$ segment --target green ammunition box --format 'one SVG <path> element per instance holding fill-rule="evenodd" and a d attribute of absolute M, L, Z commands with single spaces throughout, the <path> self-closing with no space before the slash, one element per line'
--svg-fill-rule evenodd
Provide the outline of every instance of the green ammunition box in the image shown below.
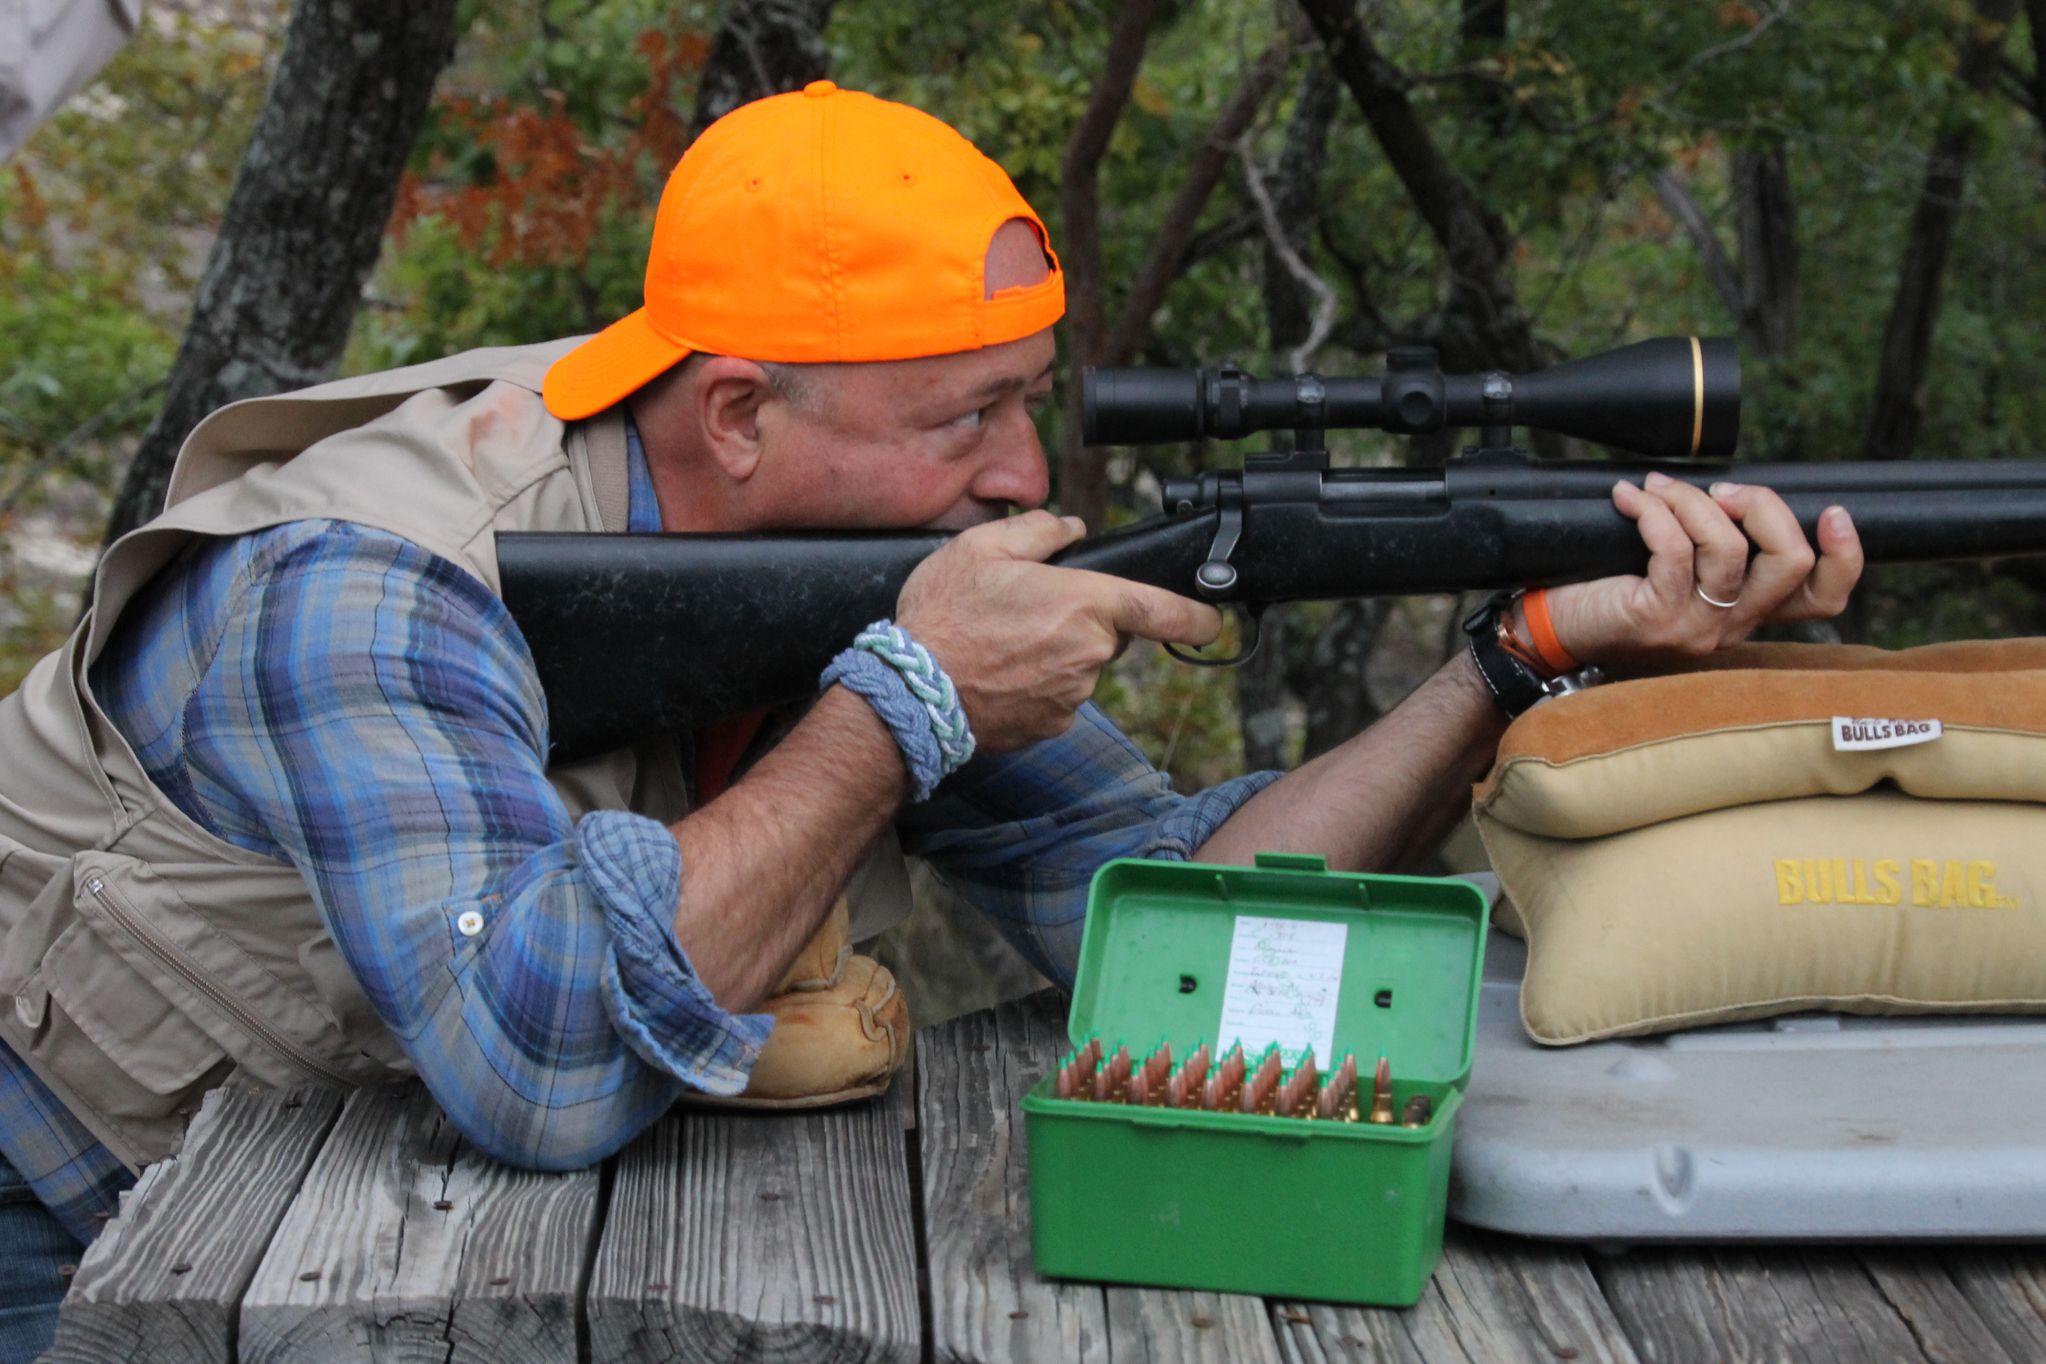
<path fill-rule="evenodd" d="M 1432 1119 L 1422 1128 L 1058 1099 L 1055 1072 L 1025 1096 L 1034 1260 L 1041 1275 L 1366 1304 L 1411 1306 L 1440 1258 L 1454 1123 L 1471 1063 L 1489 901 L 1473 884 L 1455 880 L 1328 872 L 1320 857 L 1262 853 L 1255 868 L 1125 859 L 1104 866 L 1093 881 L 1068 1030 L 1076 1045 L 1098 1036 L 1109 1051 L 1125 1043 L 1137 1059 L 1162 1040 L 1182 1059 L 1205 1041 L 1219 1054 L 1240 1039 L 1252 1058 L 1272 1039 L 1285 1049 L 1287 1071 L 1310 1042 L 1324 1072 L 1349 1052 L 1359 1064 L 1360 1106 L 1368 1108 L 1372 1071 L 1381 1053 L 1390 1061 L 1395 1113 L 1416 1093 L 1432 1099 Z"/>

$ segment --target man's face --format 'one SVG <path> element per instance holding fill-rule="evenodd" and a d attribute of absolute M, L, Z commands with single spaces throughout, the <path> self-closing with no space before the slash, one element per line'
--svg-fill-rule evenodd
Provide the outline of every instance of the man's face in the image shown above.
<path fill-rule="evenodd" d="M 982 350 L 911 360 L 805 368 L 799 392 L 763 406 L 759 416 L 762 472 L 772 472 L 777 491 L 772 515 L 781 528 L 961 529 L 1042 504 L 1048 495 L 1048 468 L 1033 416 L 1050 395 L 1055 348 L 1049 330 Z"/>

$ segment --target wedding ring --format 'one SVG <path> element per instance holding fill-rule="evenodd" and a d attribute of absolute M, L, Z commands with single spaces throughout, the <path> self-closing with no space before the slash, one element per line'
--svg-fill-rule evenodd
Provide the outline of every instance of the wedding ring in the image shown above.
<path fill-rule="evenodd" d="M 1708 605 L 1721 609 L 1731 609 L 1738 603 L 1738 593 L 1734 600 L 1722 601 L 1715 598 L 1708 594 L 1703 587 L 1702 583 L 1694 583 L 1696 595 Z"/>

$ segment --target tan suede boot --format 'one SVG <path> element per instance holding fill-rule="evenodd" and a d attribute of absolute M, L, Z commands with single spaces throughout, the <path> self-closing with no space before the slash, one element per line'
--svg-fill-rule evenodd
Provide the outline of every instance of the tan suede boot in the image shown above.
<path fill-rule="evenodd" d="M 891 973 L 873 959 L 853 953 L 847 939 L 849 909 L 842 895 L 817 933 L 797 957 L 774 994 L 752 1011 L 774 1014 L 775 1026 L 755 1065 L 745 1092 L 731 1100 L 692 1095 L 690 1102 L 701 1106 L 769 1109 L 822 1107 L 882 1094 L 906 1058 L 911 1026 L 908 1009 Z"/>

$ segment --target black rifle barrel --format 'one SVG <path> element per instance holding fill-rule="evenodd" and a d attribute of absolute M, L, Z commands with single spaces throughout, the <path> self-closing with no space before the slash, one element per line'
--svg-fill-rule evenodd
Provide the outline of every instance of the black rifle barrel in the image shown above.
<path fill-rule="evenodd" d="M 866 623 L 892 615 L 901 586 L 918 563 L 947 540 L 941 533 L 805 533 L 757 535 L 504 534 L 496 538 L 503 597 L 532 652 L 548 702 L 555 759 L 592 755 L 661 730 L 693 730 L 741 712 L 810 695 L 824 666 Z M 1237 584 L 1214 600 L 1255 605 L 1294 600 L 1492 589 L 1640 572 L 1648 558 L 1636 528 L 1609 501 L 1617 477 L 1639 478 L 1649 466 L 1591 463 L 1548 466 L 1467 462 L 1436 471 L 1332 471 L 1319 498 L 1247 499 L 1239 538 L 1229 557 Z M 1813 541 L 1819 515 L 1836 502 L 1850 509 L 1870 562 L 1903 562 L 2046 553 L 2046 461 L 1927 461 L 1901 463 L 1655 467 L 1701 486 L 1726 478 L 1776 487 Z M 1210 556 L 1222 514 L 1211 507 L 1160 517 L 1080 542 L 1053 558 L 1058 565 L 1101 571 L 1195 596 L 1194 572 Z"/>

